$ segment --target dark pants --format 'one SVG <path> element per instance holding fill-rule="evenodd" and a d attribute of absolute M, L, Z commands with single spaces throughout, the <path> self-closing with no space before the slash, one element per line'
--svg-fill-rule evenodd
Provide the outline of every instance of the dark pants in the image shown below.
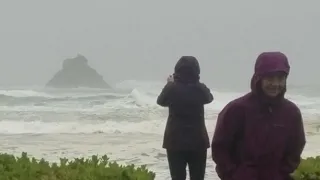
<path fill-rule="evenodd" d="M 186 168 L 188 164 L 189 170 L 190 180 L 204 180 L 205 171 L 206 167 L 207 151 L 207 149 L 199 151 L 173 151 L 167 150 L 167 155 L 169 166 L 171 176 L 172 180 L 186 180 Z"/>

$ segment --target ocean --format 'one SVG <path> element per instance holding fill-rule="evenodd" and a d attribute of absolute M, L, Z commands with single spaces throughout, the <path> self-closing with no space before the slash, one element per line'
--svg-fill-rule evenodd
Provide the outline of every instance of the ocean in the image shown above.
<path fill-rule="evenodd" d="M 62 157 L 72 158 L 79 157 L 88 157 L 92 155 L 102 155 L 107 154 L 110 158 L 124 164 L 129 164 L 133 163 L 139 165 L 145 164 L 157 174 L 157 180 L 170 179 L 165 151 L 162 147 L 162 139 L 167 116 L 167 109 L 156 105 L 156 98 L 164 84 L 163 82 L 124 81 L 114 85 L 114 89 L 108 90 L 82 88 L 74 89 L 51 89 L 40 87 L 18 88 L 0 88 L 0 142 L 1 140 L 0 151 L 19 155 L 24 151 L 33 156 L 46 159 L 52 162 L 58 161 Z M 295 89 L 287 93 L 286 97 L 294 101 L 302 109 L 307 137 L 307 144 L 303 156 L 312 156 L 320 154 L 320 129 L 319 113 L 320 103 L 320 94 L 318 97 L 316 90 L 312 92 L 309 88 L 291 87 Z M 217 114 L 227 102 L 246 93 L 233 91 L 220 90 L 213 87 L 211 89 L 215 99 L 212 103 L 206 106 L 206 123 L 211 139 L 214 130 Z M 207 164 L 206 179 L 211 180 L 217 179 L 212 159 L 209 151 Z"/>

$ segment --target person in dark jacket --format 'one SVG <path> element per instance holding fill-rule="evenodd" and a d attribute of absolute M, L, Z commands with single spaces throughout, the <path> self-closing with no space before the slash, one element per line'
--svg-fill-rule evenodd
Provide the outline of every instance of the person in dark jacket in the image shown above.
<path fill-rule="evenodd" d="M 207 130 L 205 125 L 204 110 L 204 105 L 213 102 L 213 97 L 210 91 L 205 84 L 199 82 L 200 69 L 199 64 L 196 58 L 192 56 L 182 56 L 175 67 L 173 76 L 168 78 L 167 83 L 158 97 L 157 104 L 164 107 L 169 107 L 169 114 L 164 135 L 163 148 L 167 149 L 167 156 L 172 180 L 186 180 L 186 168 L 188 164 L 190 177 L 191 180 L 203 180 L 205 173 L 207 154 L 207 150 L 210 146 Z"/>
<path fill-rule="evenodd" d="M 213 160 L 216 164 L 216 171 L 221 180 L 287 180 L 291 179 L 290 175 L 298 166 L 300 162 L 300 157 L 306 142 L 301 112 L 297 106 L 292 102 L 284 97 L 286 90 L 286 81 L 289 74 L 290 68 L 287 57 L 282 52 L 263 52 L 258 57 L 255 64 L 254 74 L 251 81 L 251 92 L 243 96 L 228 103 L 219 114 L 211 146 Z"/>

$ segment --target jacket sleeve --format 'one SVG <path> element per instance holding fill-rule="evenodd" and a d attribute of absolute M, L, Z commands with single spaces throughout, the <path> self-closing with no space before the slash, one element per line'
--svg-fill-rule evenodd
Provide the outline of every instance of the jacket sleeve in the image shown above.
<path fill-rule="evenodd" d="M 157 104 L 164 107 L 168 107 L 170 104 L 170 100 L 172 87 L 173 83 L 172 82 L 168 82 L 164 87 L 161 92 L 157 99 Z"/>
<path fill-rule="evenodd" d="M 200 85 L 199 85 L 202 92 L 201 100 L 202 104 L 207 104 L 211 103 L 214 99 L 214 98 L 210 90 L 204 83 L 200 83 Z"/>
<path fill-rule="evenodd" d="M 233 102 L 231 102 L 224 107 L 224 109 L 219 113 L 212 141 L 211 150 L 212 148 L 212 158 L 216 165 L 216 171 L 218 175 L 221 179 L 225 179 L 227 176 L 231 176 L 236 169 L 235 163 L 231 156 L 233 152 L 232 152 L 235 141 L 236 134 L 241 127 L 239 123 L 243 120 L 244 116 L 241 107 Z"/>
<path fill-rule="evenodd" d="M 294 119 L 295 121 L 290 140 L 288 142 L 285 155 L 282 166 L 282 172 L 286 174 L 290 174 L 294 172 L 298 167 L 300 163 L 301 157 L 301 155 L 306 143 L 306 139 L 304 129 L 303 123 L 303 119 L 301 113 L 299 109 L 297 109 L 297 117 Z"/>

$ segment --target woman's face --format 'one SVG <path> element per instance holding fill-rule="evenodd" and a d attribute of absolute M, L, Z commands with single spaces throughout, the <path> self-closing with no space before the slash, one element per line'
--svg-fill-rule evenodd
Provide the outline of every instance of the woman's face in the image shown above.
<path fill-rule="evenodd" d="M 273 73 L 269 75 L 264 76 L 261 80 L 261 87 L 264 94 L 270 97 L 275 97 L 282 93 L 284 90 L 286 86 L 286 82 L 287 76 L 285 73 L 281 72 L 276 72 L 278 73 Z"/>

